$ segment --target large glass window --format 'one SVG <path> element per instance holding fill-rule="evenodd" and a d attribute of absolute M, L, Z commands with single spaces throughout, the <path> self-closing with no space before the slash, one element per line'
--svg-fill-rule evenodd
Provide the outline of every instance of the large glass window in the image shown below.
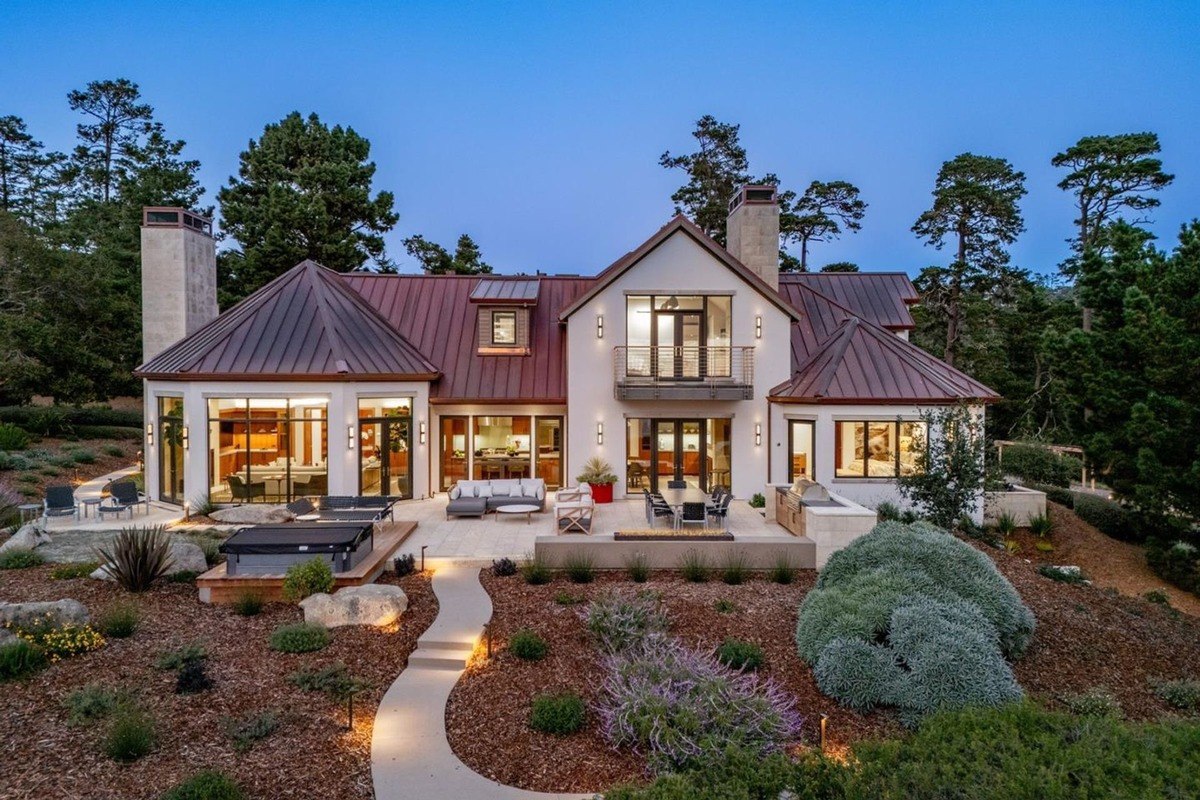
<path fill-rule="evenodd" d="M 707 465 L 709 486 L 721 486 L 728 487 L 732 484 L 731 465 L 731 440 L 732 420 L 725 418 L 707 420 Z"/>
<path fill-rule="evenodd" d="M 535 421 L 536 467 L 536 477 L 543 479 L 548 489 L 556 489 L 562 486 L 562 431 L 563 421 L 561 417 L 537 417 Z"/>
<path fill-rule="evenodd" d="M 630 376 L 682 379 L 697 379 L 707 377 L 727 377 L 731 374 L 732 354 L 732 297 L 727 295 L 631 295 L 626 298 L 626 374 Z"/>
<path fill-rule="evenodd" d="M 440 418 L 441 468 L 441 489 L 445 491 L 453 487 L 457 482 L 468 478 L 468 456 L 469 418 L 465 416 L 446 416 Z"/>
<path fill-rule="evenodd" d="M 800 478 L 814 480 L 815 423 L 811 421 L 797 420 L 790 420 L 789 425 L 789 468 L 788 477 L 789 481 L 794 481 Z"/>
<path fill-rule="evenodd" d="M 178 397 L 158 397 L 158 425 L 160 434 L 159 461 L 159 499 L 174 504 L 182 504 L 186 498 L 184 492 L 184 448 L 183 399 Z"/>
<path fill-rule="evenodd" d="M 297 497 L 327 494 L 328 462 L 327 398 L 213 398 L 208 401 L 210 496 L 215 502 L 286 502 Z"/>
<path fill-rule="evenodd" d="M 492 345 L 513 345 L 517 344 L 516 319 L 516 311 L 492 311 Z"/>
<path fill-rule="evenodd" d="M 473 417 L 474 479 L 481 480 L 531 477 L 531 417 L 493 416 L 489 415 Z"/>
<path fill-rule="evenodd" d="M 916 470 L 916 455 L 925 445 L 925 422 L 869 421 L 837 421 L 835 432 L 835 476 L 841 478 L 872 477 L 893 478 L 900 474 L 910 474 Z"/>
<path fill-rule="evenodd" d="M 382 495 L 395 498 L 408 498 L 412 497 L 411 462 L 412 432 L 412 398 L 360 398 L 358 412 L 359 420 L 358 435 L 360 470 L 359 493 L 365 496 Z"/>

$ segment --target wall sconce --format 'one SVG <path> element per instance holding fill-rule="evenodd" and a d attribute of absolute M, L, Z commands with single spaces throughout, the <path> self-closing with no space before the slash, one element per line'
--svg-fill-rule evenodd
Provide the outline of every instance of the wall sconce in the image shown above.
<path fill-rule="evenodd" d="M 604 319 L 602 314 L 597 314 L 596 321 L 596 331 L 597 339 L 603 339 L 604 333 Z"/>
<path fill-rule="evenodd" d="M 348 425 L 347 432 L 347 441 L 348 449 L 354 450 L 356 444 L 355 427 L 354 425 Z"/>
<path fill-rule="evenodd" d="M 755 339 L 762 339 L 762 315 L 757 315 L 755 319 Z"/>
<path fill-rule="evenodd" d="M 189 449 L 189 430 L 188 426 L 182 426 L 182 444 L 184 449 L 187 450 Z"/>
<path fill-rule="evenodd" d="M 154 426 L 152 423 L 146 425 L 146 434 L 147 446 L 152 447 L 154 443 Z"/>
<path fill-rule="evenodd" d="M 597 443 L 599 445 L 603 445 L 604 430 L 603 426 L 603 422 L 598 422 L 596 431 Z"/>
<path fill-rule="evenodd" d="M 426 442 L 426 424 L 423 419 L 419 424 L 419 443 L 423 446 Z"/>
<path fill-rule="evenodd" d="M 760 423 L 755 423 L 755 446 L 761 446 L 762 438 L 762 429 Z"/>

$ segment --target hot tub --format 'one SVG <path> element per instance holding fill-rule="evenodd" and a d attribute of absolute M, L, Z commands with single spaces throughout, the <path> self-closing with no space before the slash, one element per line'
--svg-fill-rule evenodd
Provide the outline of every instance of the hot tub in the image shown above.
<path fill-rule="evenodd" d="M 285 573 L 291 565 L 317 558 L 327 562 L 334 573 L 349 571 L 371 553 L 373 546 L 374 523 L 358 521 L 354 522 L 297 522 L 282 524 L 258 525 L 238 531 L 220 545 L 219 551 L 227 556 L 226 575 L 273 575 Z"/>

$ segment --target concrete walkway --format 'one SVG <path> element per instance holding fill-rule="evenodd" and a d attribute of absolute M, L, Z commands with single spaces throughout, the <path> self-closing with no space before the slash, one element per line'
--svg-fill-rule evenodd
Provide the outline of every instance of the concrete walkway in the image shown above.
<path fill-rule="evenodd" d="M 384 695 L 374 722 L 371 761 L 376 800 L 446 800 L 450 798 L 499 798 L 503 800 L 572 800 L 593 795 L 562 795 L 527 791 L 501 785 L 472 771 L 455 756 L 447 741 L 445 718 L 448 697 L 463 672 L 493 611 L 490 599 L 478 580 L 479 565 L 470 562 L 434 561 L 432 587 L 439 603 L 438 617 L 420 638 L 406 668 Z"/>

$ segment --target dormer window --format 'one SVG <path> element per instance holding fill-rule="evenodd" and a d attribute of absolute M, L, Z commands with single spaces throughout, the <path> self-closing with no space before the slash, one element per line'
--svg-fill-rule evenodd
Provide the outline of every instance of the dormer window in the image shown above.
<path fill-rule="evenodd" d="M 529 353 L 529 309 L 480 306 L 478 311 L 479 319 L 479 353 L 486 355 L 523 355 Z"/>

